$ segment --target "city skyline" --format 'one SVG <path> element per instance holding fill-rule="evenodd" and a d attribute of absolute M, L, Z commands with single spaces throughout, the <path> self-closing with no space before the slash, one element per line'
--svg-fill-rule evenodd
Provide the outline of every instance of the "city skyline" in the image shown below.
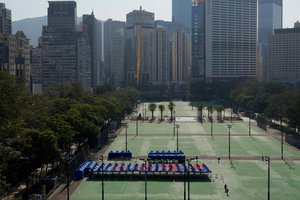
<path fill-rule="evenodd" d="M 94 12 L 96 18 L 100 20 L 106 20 L 110 18 L 115 20 L 119 20 L 126 21 L 126 14 L 133 10 L 137 10 L 141 7 L 147 11 L 155 13 L 155 19 L 171 21 L 172 15 L 172 0 L 154 0 L 150 1 L 142 0 L 119 0 L 117 3 L 113 1 L 103 0 L 89 0 L 90 3 L 86 4 L 87 0 L 77 0 L 77 15 L 82 17 L 82 14 L 86 14 Z M 45 16 L 47 15 L 48 0 L 28 0 L 24 1 L 12 0 L 5 0 L 1 2 L 6 4 L 6 7 L 12 11 L 12 21 L 16 21 L 27 18 L 32 18 L 36 17 Z M 300 20 L 300 14 L 297 9 L 300 5 L 300 1 L 294 0 L 285 0 L 283 3 L 283 28 L 292 28 L 296 21 Z M 32 9 L 28 12 L 24 12 L 24 8 L 30 6 Z M 122 8 L 117 11 L 115 11 L 119 8 Z"/>

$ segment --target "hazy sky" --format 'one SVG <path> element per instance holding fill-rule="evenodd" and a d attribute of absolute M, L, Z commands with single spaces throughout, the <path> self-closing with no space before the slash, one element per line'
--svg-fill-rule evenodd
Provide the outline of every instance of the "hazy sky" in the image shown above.
<path fill-rule="evenodd" d="M 93 10 L 97 19 L 101 20 L 105 20 L 109 18 L 116 20 L 120 20 L 125 21 L 126 17 L 126 14 L 130 12 L 135 9 L 135 10 L 142 6 L 144 10 L 150 11 L 155 13 L 155 19 L 171 20 L 171 0 L 77 0 L 77 13 L 79 17 L 83 14 L 90 14 Z M 43 16 L 47 15 L 48 1 L 46 0 L 0 0 L 0 2 L 5 3 L 7 8 L 12 10 L 12 17 L 13 21 L 22 19 L 27 18 Z M 293 27 L 294 22 L 300 19 L 300 14 L 299 10 L 300 6 L 300 0 L 284 0 L 284 28 L 289 27 Z"/>

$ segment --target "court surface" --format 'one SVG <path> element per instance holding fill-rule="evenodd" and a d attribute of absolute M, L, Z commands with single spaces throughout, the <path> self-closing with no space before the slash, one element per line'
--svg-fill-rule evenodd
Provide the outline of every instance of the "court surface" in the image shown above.
<path fill-rule="evenodd" d="M 267 162 L 261 159 L 262 156 L 271 156 L 270 184 L 272 200 L 298 200 L 300 193 L 299 187 L 300 181 L 300 151 L 284 143 L 284 156 L 285 160 L 280 160 L 281 150 L 281 144 L 266 132 L 258 127 L 251 120 L 249 136 L 249 125 L 248 120 L 244 121 L 218 123 L 216 119 L 212 125 L 208 120 L 201 123 L 191 120 L 183 120 L 188 117 L 191 118 L 196 117 L 197 111 L 186 102 L 175 102 L 176 120 L 176 125 L 181 126 L 177 129 L 173 123 L 168 122 L 167 118 L 169 118 L 167 106 L 168 102 L 163 102 L 167 109 L 164 111 L 165 121 L 161 122 L 157 119 L 161 118 L 159 112 L 155 112 L 156 120 L 150 123 L 145 121 L 144 122 L 128 121 L 127 137 L 128 139 L 128 148 L 136 158 L 131 162 L 141 162 L 140 158 L 147 156 L 148 152 L 152 150 L 176 150 L 177 146 L 177 131 L 178 129 L 178 149 L 184 151 L 186 155 L 193 157 L 198 156 L 200 164 L 204 162 L 212 169 L 213 173 L 192 181 L 190 185 L 190 199 L 213 200 L 231 199 L 242 200 L 263 200 L 267 199 L 268 167 Z M 145 199 L 145 184 L 144 180 L 119 180 L 115 178 L 113 179 L 106 179 L 104 182 L 105 199 L 112 200 L 132 200 Z M 183 199 L 184 192 L 183 187 L 184 184 L 182 180 L 171 180 L 162 178 L 161 180 L 147 180 L 147 196 L 149 200 L 175 200 Z M 91 180 L 85 179 L 71 196 L 71 200 L 92 200 L 101 199 L 101 180 Z M 122 129 L 122 131 L 106 151 L 105 157 L 110 150 L 125 150 L 126 129 Z M 230 142 L 231 162 L 228 158 L 229 150 L 229 130 L 226 125 L 231 123 L 230 136 Z M 228 186 L 229 190 L 229 196 L 226 196 L 224 189 L 225 182 Z M 140 105 L 139 110 L 143 112 L 143 105 Z M 226 109 L 226 115 L 230 115 L 230 111 Z M 151 117 L 151 112 L 147 111 L 147 116 Z M 220 163 L 217 160 L 217 156 L 221 158 Z M 207 115 L 206 110 L 202 114 Z"/>

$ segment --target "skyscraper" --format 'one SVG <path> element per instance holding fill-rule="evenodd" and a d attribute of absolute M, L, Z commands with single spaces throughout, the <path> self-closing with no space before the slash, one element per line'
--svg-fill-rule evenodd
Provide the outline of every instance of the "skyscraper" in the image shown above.
<path fill-rule="evenodd" d="M 192 83 L 200 81 L 205 79 L 205 1 L 203 0 L 195 0 L 193 1 L 192 12 L 192 41 L 191 39 L 192 47 L 192 68 L 191 73 Z"/>
<path fill-rule="evenodd" d="M 112 60 L 111 58 L 112 63 L 111 70 L 111 82 L 114 86 L 118 87 L 124 85 L 124 81 L 125 71 L 124 66 L 125 68 L 124 61 L 125 39 L 125 31 L 122 27 L 118 29 L 113 32 L 112 42 L 113 41 L 111 53 Z"/>
<path fill-rule="evenodd" d="M 205 39 L 206 43 L 205 46 L 206 52 L 205 50 L 206 77 L 208 81 L 212 81 L 216 79 L 227 79 L 245 77 L 256 78 L 257 72 L 257 62 L 256 57 L 257 49 L 256 45 L 257 37 L 257 0 L 206 0 L 205 3 L 206 13 L 205 18 Z"/>
<path fill-rule="evenodd" d="M 62 83 L 81 82 L 87 91 L 90 89 L 90 78 L 82 77 L 80 76 L 86 76 L 86 74 L 90 75 L 90 60 L 85 60 L 84 56 L 87 56 L 90 51 L 87 41 L 87 34 L 80 34 L 76 33 L 76 19 L 77 15 L 76 10 L 76 2 L 72 1 L 50 1 L 48 11 L 48 26 L 43 27 L 42 44 L 42 80 L 43 88 L 47 87 L 52 84 Z M 82 81 L 88 81 L 83 83 Z"/>
<path fill-rule="evenodd" d="M 49 1 L 48 14 L 48 28 L 49 28 L 54 31 L 59 32 L 63 32 L 76 31 L 77 20 L 77 15 L 76 2 L 74 1 Z"/>
<path fill-rule="evenodd" d="M 5 8 L 5 4 L 4 3 L 0 3 L 0 33 L 7 33 L 11 34 L 12 33 L 11 16 L 11 10 Z"/>
<path fill-rule="evenodd" d="M 259 60 L 259 66 L 258 71 L 261 79 L 267 80 L 267 73 L 268 69 L 267 62 L 268 64 L 267 58 L 268 52 L 268 40 L 269 36 L 273 34 L 274 30 L 274 29 L 278 29 L 282 28 L 282 0 L 259 0 L 258 9 L 258 30 Z"/>
<path fill-rule="evenodd" d="M 172 51 L 172 80 L 172 84 L 186 84 L 189 80 L 191 64 L 191 51 L 190 40 L 188 34 L 183 30 L 179 30 L 173 34 Z"/>
<path fill-rule="evenodd" d="M 113 73 L 116 73 L 116 68 L 113 69 L 115 56 L 113 50 L 116 50 L 121 51 L 122 48 L 125 48 L 124 44 L 126 36 L 126 26 L 125 22 L 121 21 L 115 21 L 111 19 L 106 20 L 104 23 L 104 69 L 106 77 L 106 81 L 109 81 L 114 82 L 115 76 Z M 123 37 L 124 41 L 123 44 L 120 40 L 121 38 L 119 37 Z M 117 42 L 114 41 L 114 37 L 118 37 Z M 124 45 L 122 47 L 118 47 L 114 45 L 122 45 Z M 119 66 L 121 62 L 122 61 L 117 61 Z M 120 70 L 120 66 L 116 67 Z M 122 57 L 117 57 L 120 58 Z"/>
<path fill-rule="evenodd" d="M 83 32 L 87 33 L 90 47 L 91 65 L 91 83 L 93 88 L 99 85 L 98 77 L 99 71 L 98 73 L 99 69 L 97 63 L 98 58 L 97 45 L 97 33 L 96 20 L 93 13 L 90 15 L 83 15 L 82 30 Z"/>
<path fill-rule="evenodd" d="M 300 83 L 300 22 L 296 22 L 294 28 L 280 29 L 275 29 L 273 35 L 269 37 L 268 56 L 268 81 L 274 82 L 278 82 L 298 84 Z"/>
<path fill-rule="evenodd" d="M 140 8 L 140 10 L 135 10 L 130 13 L 128 13 L 126 17 L 127 25 L 126 30 L 127 28 L 126 55 L 126 62 L 127 72 L 126 76 L 128 84 L 133 84 L 137 85 L 144 84 L 142 85 L 149 84 L 150 78 L 151 68 L 148 57 L 147 52 L 149 42 L 148 37 L 150 33 L 154 30 L 154 13 L 148 12 Z"/>
<path fill-rule="evenodd" d="M 191 32 L 191 16 L 192 4 L 192 0 L 172 0 L 172 21 L 183 25 L 186 31 L 189 33 Z"/>

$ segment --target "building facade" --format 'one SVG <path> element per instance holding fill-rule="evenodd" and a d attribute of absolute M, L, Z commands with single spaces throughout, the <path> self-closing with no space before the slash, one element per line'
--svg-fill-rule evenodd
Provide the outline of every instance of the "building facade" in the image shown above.
<path fill-rule="evenodd" d="M 42 44 L 42 86 L 45 88 L 53 84 L 62 83 L 70 83 L 77 82 L 81 83 L 86 90 L 90 91 L 91 85 L 91 52 L 89 40 L 88 33 L 76 33 L 76 19 L 77 15 L 76 8 L 76 2 L 72 1 L 50 1 L 48 11 L 48 26 L 43 27 Z"/>
<path fill-rule="evenodd" d="M 192 65 L 191 76 L 192 82 L 204 81 L 205 79 L 205 1 L 203 0 L 202 1 L 198 0 L 194 0 L 193 2 L 192 11 L 192 35 L 191 39 L 192 49 Z"/>
<path fill-rule="evenodd" d="M 300 23 L 297 22 L 294 28 L 282 29 L 275 29 L 274 34 L 269 38 L 268 57 L 268 81 L 273 82 L 279 82 L 296 84 L 300 83 Z"/>
<path fill-rule="evenodd" d="M 124 86 L 125 82 L 125 67 L 125 57 L 124 59 L 125 51 L 125 32 L 123 28 L 120 28 L 113 32 L 113 36 L 112 41 L 113 41 L 112 45 L 111 56 L 112 57 L 111 62 L 112 63 L 111 70 L 111 83 L 116 87 Z"/>
<path fill-rule="evenodd" d="M 154 29 L 154 13 L 148 12 L 140 8 L 140 10 L 135 10 L 127 14 L 126 19 L 127 24 L 126 25 L 126 31 L 127 35 L 126 42 L 126 53 L 125 57 L 126 67 L 126 80 L 129 85 L 146 85 L 150 83 L 151 69 L 151 61 L 149 58 L 147 49 L 149 48 L 149 39 L 150 33 L 152 33 Z"/>
<path fill-rule="evenodd" d="M 175 22 L 183 25 L 184 28 L 187 33 L 191 33 L 191 16 L 192 4 L 192 0 L 172 0 L 172 22 Z"/>
<path fill-rule="evenodd" d="M 211 0 L 205 0 L 205 42 L 205 54 L 206 76 L 207 81 L 211 81 L 221 79 L 228 79 L 244 77 L 253 78 L 255 79 L 257 75 L 257 48 L 256 44 L 257 38 L 257 0 Z"/>
<path fill-rule="evenodd" d="M 267 58 L 268 54 L 268 38 L 274 33 L 274 29 L 281 29 L 282 27 L 282 19 L 283 13 L 282 8 L 283 8 L 282 4 L 282 0 L 259 0 L 258 9 L 258 59 L 259 63 L 258 68 L 258 75 L 260 78 L 260 80 L 267 80 L 267 74 L 268 68 L 267 64 L 268 62 Z"/>
<path fill-rule="evenodd" d="M 6 8 L 4 3 L 0 3 L 0 33 L 7 33 L 11 34 L 12 32 L 12 27 L 11 14 L 11 10 L 10 10 Z"/>
<path fill-rule="evenodd" d="M 72 32 L 76 31 L 77 21 L 77 6 L 75 1 L 49 1 L 48 14 L 48 29 L 49 27 L 52 31 L 59 32 Z"/>
<path fill-rule="evenodd" d="M 183 30 L 179 30 L 173 34 L 172 51 L 172 60 L 171 79 L 171 83 L 174 84 L 178 84 L 180 85 L 187 84 L 189 81 L 191 66 L 191 50 L 190 39 L 188 33 Z"/>
<path fill-rule="evenodd" d="M 120 69 L 121 60 L 118 60 L 118 67 L 116 67 L 115 63 L 116 65 L 114 58 L 118 57 L 118 59 L 122 58 L 118 56 L 114 54 L 117 51 L 122 51 L 122 48 L 124 48 L 124 44 L 120 40 L 123 36 L 125 41 L 126 33 L 126 23 L 121 21 L 115 21 L 111 19 L 106 20 L 104 23 L 104 72 L 106 79 L 104 79 L 108 82 L 114 82 L 115 77 L 114 73 L 116 73 L 115 69 Z M 114 41 L 114 37 L 117 37 L 117 42 Z M 116 45 L 123 45 L 121 46 L 114 46 Z M 125 75 L 124 73 L 123 78 Z M 116 79 L 118 79 L 121 77 L 117 76 L 120 77 Z M 124 60 L 123 63 L 125 62 Z"/>

